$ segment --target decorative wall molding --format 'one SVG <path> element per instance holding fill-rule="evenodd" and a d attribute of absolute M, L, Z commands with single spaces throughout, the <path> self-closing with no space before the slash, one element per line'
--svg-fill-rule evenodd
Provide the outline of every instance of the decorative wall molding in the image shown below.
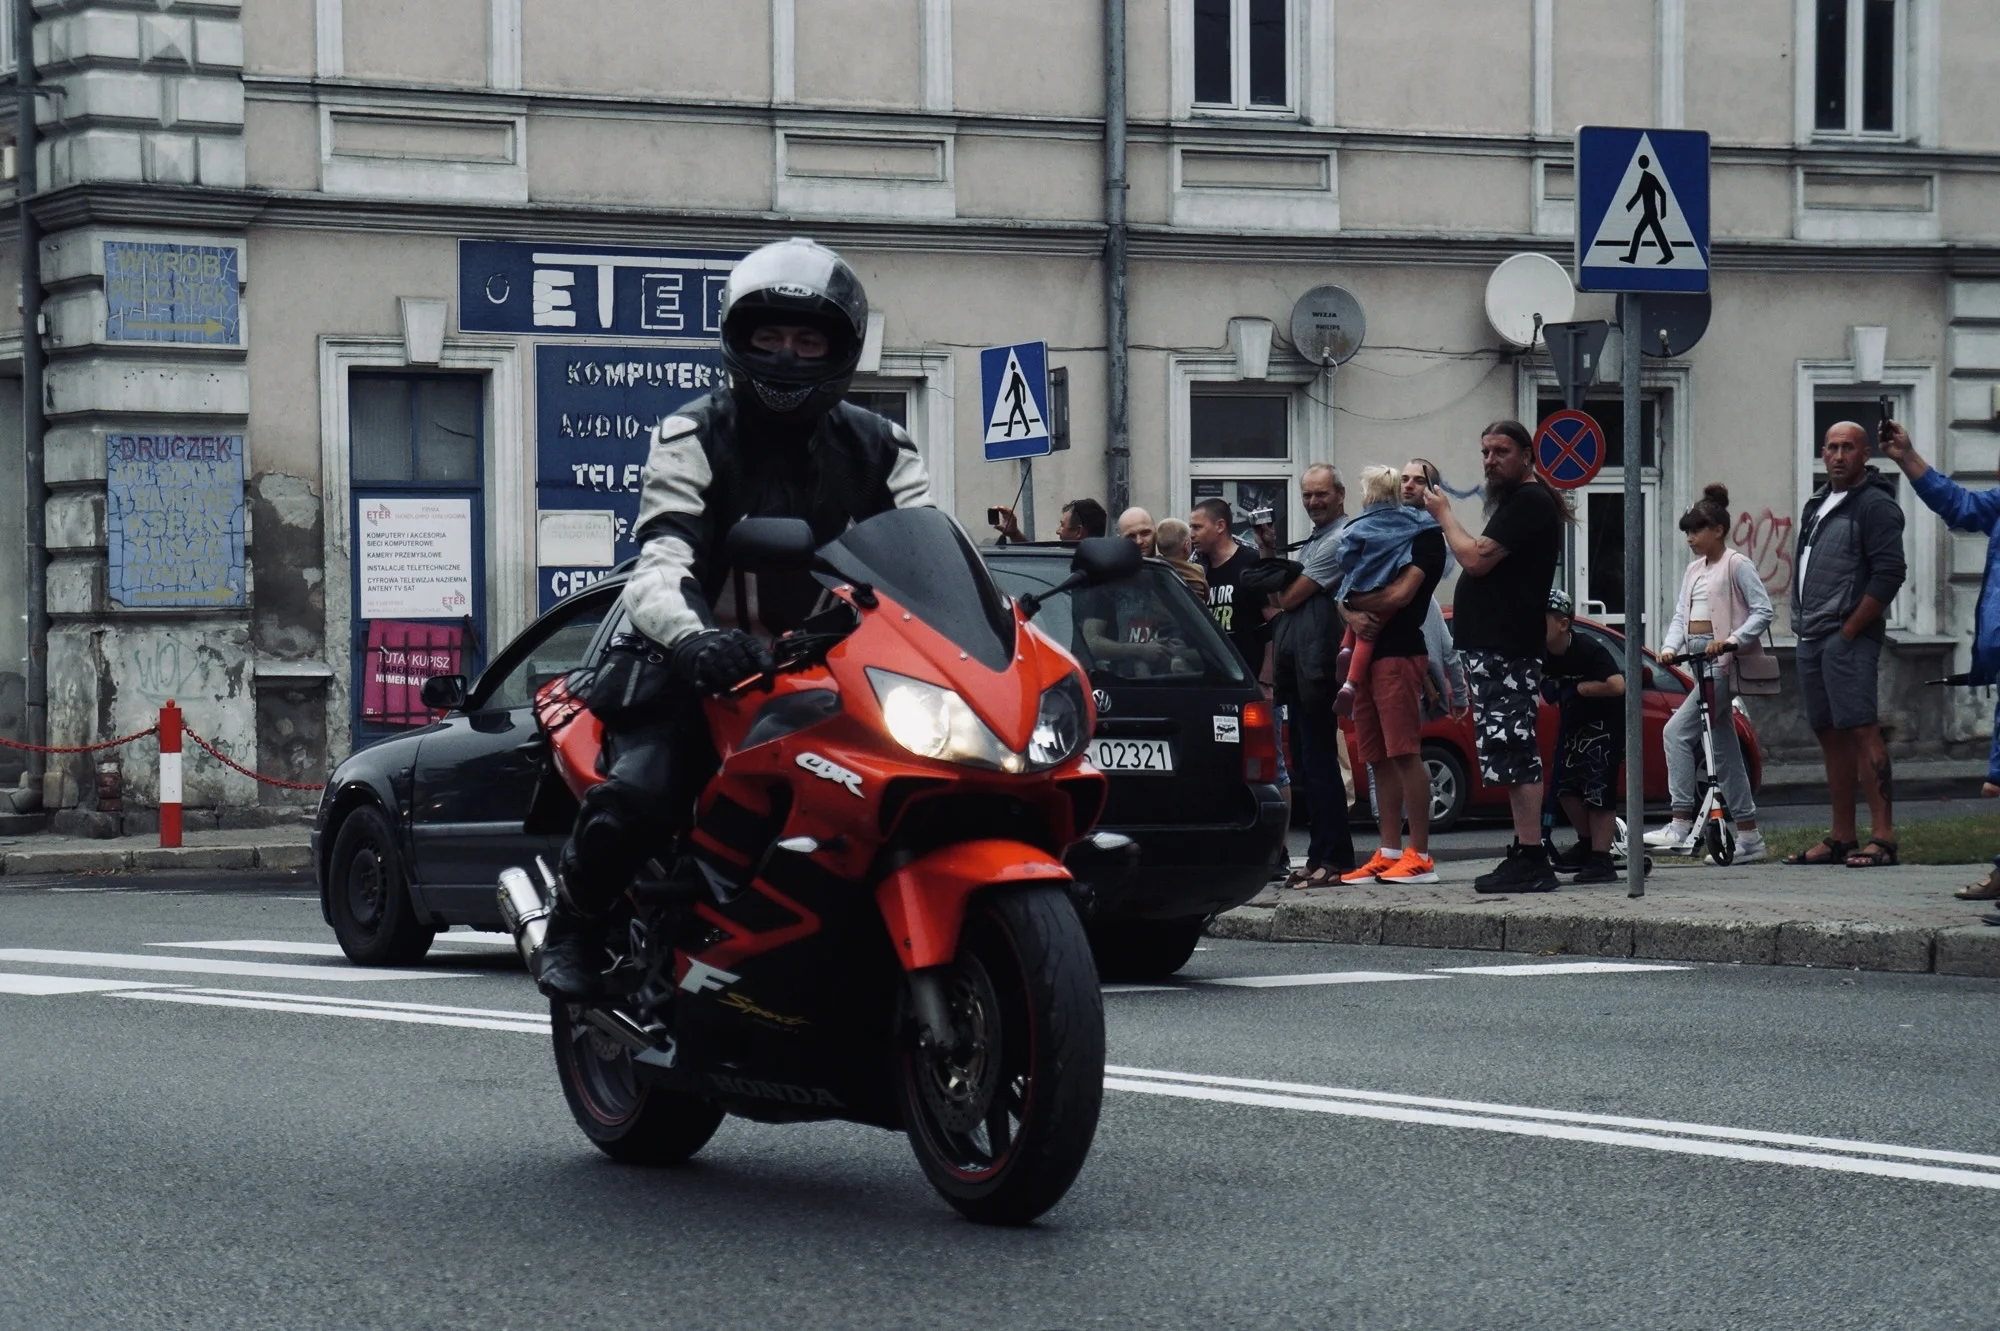
<path fill-rule="evenodd" d="M 1655 51 L 1656 81 L 1655 93 L 1656 123 L 1664 128 L 1683 127 L 1685 115 L 1685 68 L 1686 0 L 1657 0 L 1657 25 Z"/>
<path fill-rule="evenodd" d="M 954 93 L 953 0 L 921 0 L 920 32 L 921 38 L 921 87 L 920 106 L 927 112 L 949 111 L 953 107 Z"/>
<path fill-rule="evenodd" d="M 795 46 L 796 28 L 794 0 L 770 0 L 770 20 L 772 51 L 772 105 L 783 106 L 796 101 L 796 63 Z"/>

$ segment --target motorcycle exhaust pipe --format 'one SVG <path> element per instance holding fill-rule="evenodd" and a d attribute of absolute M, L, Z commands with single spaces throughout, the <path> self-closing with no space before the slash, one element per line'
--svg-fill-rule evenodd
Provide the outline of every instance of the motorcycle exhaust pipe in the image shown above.
<path fill-rule="evenodd" d="M 550 905 L 527 873 L 518 867 L 510 867 L 500 872 L 497 891 L 498 905 L 503 920 L 514 939 L 516 947 L 531 975 L 535 972 L 537 955 L 545 942 Z"/>

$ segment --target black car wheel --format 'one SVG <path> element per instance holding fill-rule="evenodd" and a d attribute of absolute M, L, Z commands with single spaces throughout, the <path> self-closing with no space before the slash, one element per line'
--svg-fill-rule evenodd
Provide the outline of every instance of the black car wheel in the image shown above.
<path fill-rule="evenodd" d="M 352 810 L 340 824 L 328 866 L 328 901 L 337 941 L 348 958 L 361 966 L 382 966 L 414 963 L 428 952 L 436 933 L 416 918 L 389 821 L 377 808 L 365 805 Z"/>
<path fill-rule="evenodd" d="M 1202 936 L 1207 919 L 1206 915 L 1172 920 L 1129 920 L 1101 923 L 1090 929 L 1090 940 L 1100 979 L 1105 982 L 1139 982 L 1169 978 L 1189 961 Z"/>
<path fill-rule="evenodd" d="M 1432 742 L 1422 745 L 1421 754 L 1430 783 L 1430 831 L 1435 832 L 1450 831 L 1463 816 L 1470 798 L 1469 774 L 1461 756 L 1448 745 Z"/>

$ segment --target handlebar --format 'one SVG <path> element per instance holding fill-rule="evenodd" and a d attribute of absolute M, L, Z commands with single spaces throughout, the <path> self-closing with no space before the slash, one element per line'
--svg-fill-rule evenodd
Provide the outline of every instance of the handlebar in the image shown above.
<path fill-rule="evenodd" d="M 751 676 L 726 689 L 724 696 L 734 697 L 753 690 L 770 691 L 778 675 L 808 668 L 823 661 L 828 651 L 847 637 L 847 633 L 812 633 L 795 631 L 783 635 L 773 643 L 774 669 Z"/>
<path fill-rule="evenodd" d="M 1698 656 L 1685 653 L 1675 654 L 1662 652 L 1658 659 L 1664 664 L 1671 665 L 1690 664 L 1696 660 Z M 1736 652 L 1740 644 L 1730 642 L 1723 644 L 1716 655 L 1721 656 Z M 1699 659 L 1707 659 L 1706 653 L 1699 654 Z"/>

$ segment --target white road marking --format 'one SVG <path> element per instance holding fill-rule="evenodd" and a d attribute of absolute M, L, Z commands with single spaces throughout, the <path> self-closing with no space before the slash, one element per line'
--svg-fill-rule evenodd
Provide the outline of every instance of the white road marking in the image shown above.
<path fill-rule="evenodd" d="M 1107 994 L 1153 992 L 1192 992 L 1191 987 L 1184 985 L 1165 985 L 1125 983 L 1100 984 L 1101 992 Z"/>
<path fill-rule="evenodd" d="M 1395 972 L 1350 971 L 1344 972 L 1292 974 L 1202 979 L 1199 984 L 1252 988 L 1266 988 L 1439 979 L 1444 977 L 1422 972 Z"/>
<path fill-rule="evenodd" d="M 337 943 L 259 939 L 148 943 L 148 947 L 284 955 L 343 957 L 345 953 Z M 483 941 L 471 935 L 441 935 L 438 941 L 473 942 Z M 439 955 L 478 956 L 484 953 L 470 950 L 456 951 L 440 948 Z M 514 946 L 509 938 L 507 947 Z"/>
<path fill-rule="evenodd" d="M 1692 970 L 1690 966 L 1680 965 L 1605 961 L 1582 961 L 1559 963 L 1536 963 L 1434 968 L 1433 973 L 1453 975 L 1519 976 L 1569 975 Z"/>
<path fill-rule="evenodd" d="M 453 927 L 451 931 L 438 935 L 438 942 L 457 944 L 466 944 L 508 949 L 513 949 L 516 945 L 512 936 L 504 932 L 490 931 L 463 931 Z"/>
<path fill-rule="evenodd" d="M 0 961 L 117 970 L 133 970 L 351 982 L 459 978 L 471 972 L 433 972 L 379 968 L 301 965 L 234 961 L 223 959 L 168 957 L 26 948 L 0 948 Z"/>
<path fill-rule="evenodd" d="M 1652 1119 L 1554 1110 L 1269 1081 L 1107 1066 L 1106 1088 L 1195 1098 L 1575 1140 L 1606 1142 L 1688 1154 L 1710 1155 L 1945 1182 L 2000 1189 L 2000 1156 Z M 1996 1172 L 1972 1173 L 1898 1161 L 1964 1165 Z M 1884 1157 L 1876 1161 L 1854 1156 Z"/>
<path fill-rule="evenodd" d="M 0 994 L 45 996 L 110 991 L 148 987 L 151 982 L 114 980 L 52 975 L 11 973 L 0 973 Z"/>
<path fill-rule="evenodd" d="M 548 1034 L 549 1019 L 528 1014 L 496 1013 L 485 1018 L 389 1006 L 361 1006 L 339 999 L 316 1001 L 308 995 L 262 998 L 251 998 L 174 990 L 134 990 L 107 995 L 111 997 L 137 999 L 196 1005 L 344 1017 L 397 1023 Z"/>
<path fill-rule="evenodd" d="M 234 998 L 333 1004 L 345 1007 L 399 1010 L 538 1022 L 546 1029 L 548 1019 L 545 1013 L 532 1010 L 474 1008 L 390 1000 L 370 1000 L 345 996 L 273 991 L 251 991 L 206 987 L 187 988 L 186 992 Z M 162 986 L 170 989 L 182 986 Z"/>

